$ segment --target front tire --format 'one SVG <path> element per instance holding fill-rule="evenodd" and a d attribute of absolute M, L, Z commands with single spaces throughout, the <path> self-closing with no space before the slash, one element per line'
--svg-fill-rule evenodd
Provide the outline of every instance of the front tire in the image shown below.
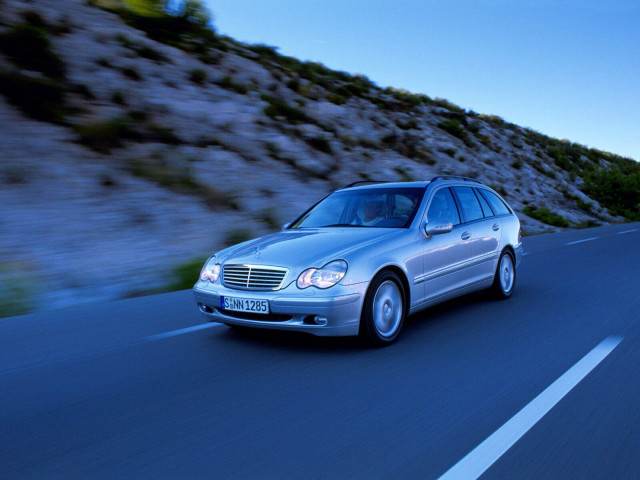
<path fill-rule="evenodd" d="M 501 254 L 496 271 L 493 284 L 491 290 L 494 296 L 499 299 L 506 299 L 511 296 L 515 288 L 516 274 L 515 261 L 513 253 L 509 250 L 505 250 Z"/>
<path fill-rule="evenodd" d="M 406 315 L 406 305 L 404 288 L 397 274 L 390 271 L 383 271 L 374 277 L 365 297 L 360 325 L 360 336 L 371 345 L 378 346 L 384 346 L 393 343 L 401 331 Z"/>

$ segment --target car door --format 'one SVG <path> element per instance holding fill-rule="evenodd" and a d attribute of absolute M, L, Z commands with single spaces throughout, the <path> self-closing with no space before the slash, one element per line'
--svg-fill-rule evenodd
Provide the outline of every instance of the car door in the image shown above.
<path fill-rule="evenodd" d="M 453 190 L 461 208 L 465 220 L 464 229 L 469 238 L 471 246 L 471 254 L 465 266 L 465 280 L 468 285 L 484 280 L 493 275 L 495 268 L 496 253 L 499 247 L 499 238 L 501 227 L 501 222 L 493 216 L 493 213 L 486 200 L 478 194 L 474 188 L 465 186 L 455 186 Z"/>
<path fill-rule="evenodd" d="M 486 276 L 494 276 L 500 251 L 502 232 L 503 227 L 501 218 L 483 195 L 480 189 L 474 188 L 474 192 L 480 203 L 484 214 L 484 220 L 478 222 L 478 230 L 479 240 L 475 247 L 474 254 L 481 268 L 481 273 Z"/>
<path fill-rule="evenodd" d="M 436 235 L 422 236 L 422 256 L 424 273 L 415 280 L 423 283 L 424 289 L 423 303 L 437 298 L 463 285 L 465 278 L 460 268 L 472 254 L 472 247 L 468 237 L 464 234 L 462 220 L 452 193 L 449 187 L 443 187 L 434 191 L 427 206 L 425 218 L 423 226 L 443 225 L 449 223 L 453 225 L 452 232 Z"/>

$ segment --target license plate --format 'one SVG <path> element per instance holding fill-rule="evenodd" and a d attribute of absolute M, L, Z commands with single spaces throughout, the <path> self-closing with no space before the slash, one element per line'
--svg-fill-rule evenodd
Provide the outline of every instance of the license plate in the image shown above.
<path fill-rule="evenodd" d="M 227 310 L 245 312 L 264 314 L 269 314 L 269 304 L 268 300 L 262 300 L 243 298 L 235 297 L 221 296 L 221 310 Z"/>

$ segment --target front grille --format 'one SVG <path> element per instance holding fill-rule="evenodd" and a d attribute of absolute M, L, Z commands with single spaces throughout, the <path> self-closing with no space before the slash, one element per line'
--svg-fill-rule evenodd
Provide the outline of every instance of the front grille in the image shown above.
<path fill-rule="evenodd" d="M 226 287 L 255 290 L 278 290 L 282 285 L 287 272 L 286 268 L 267 266 L 243 265 L 223 265 L 223 283 Z"/>

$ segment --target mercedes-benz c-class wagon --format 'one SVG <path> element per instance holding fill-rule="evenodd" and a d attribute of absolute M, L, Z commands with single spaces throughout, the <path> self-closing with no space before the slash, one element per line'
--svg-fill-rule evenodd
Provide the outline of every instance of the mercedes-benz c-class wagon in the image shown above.
<path fill-rule="evenodd" d="M 482 289 L 489 289 L 497 298 L 508 299 L 514 291 L 517 269 L 522 257 L 521 223 L 505 200 L 493 190 L 474 179 L 454 176 L 437 176 L 430 181 L 385 183 L 362 182 L 334 191 L 278 232 L 221 250 L 207 260 L 193 289 L 198 308 L 206 319 L 234 326 L 300 331 L 318 335 L 359 335 L 374 345 L 391 344 L 401 331 L 406 316 L 448 299 Z"/>

